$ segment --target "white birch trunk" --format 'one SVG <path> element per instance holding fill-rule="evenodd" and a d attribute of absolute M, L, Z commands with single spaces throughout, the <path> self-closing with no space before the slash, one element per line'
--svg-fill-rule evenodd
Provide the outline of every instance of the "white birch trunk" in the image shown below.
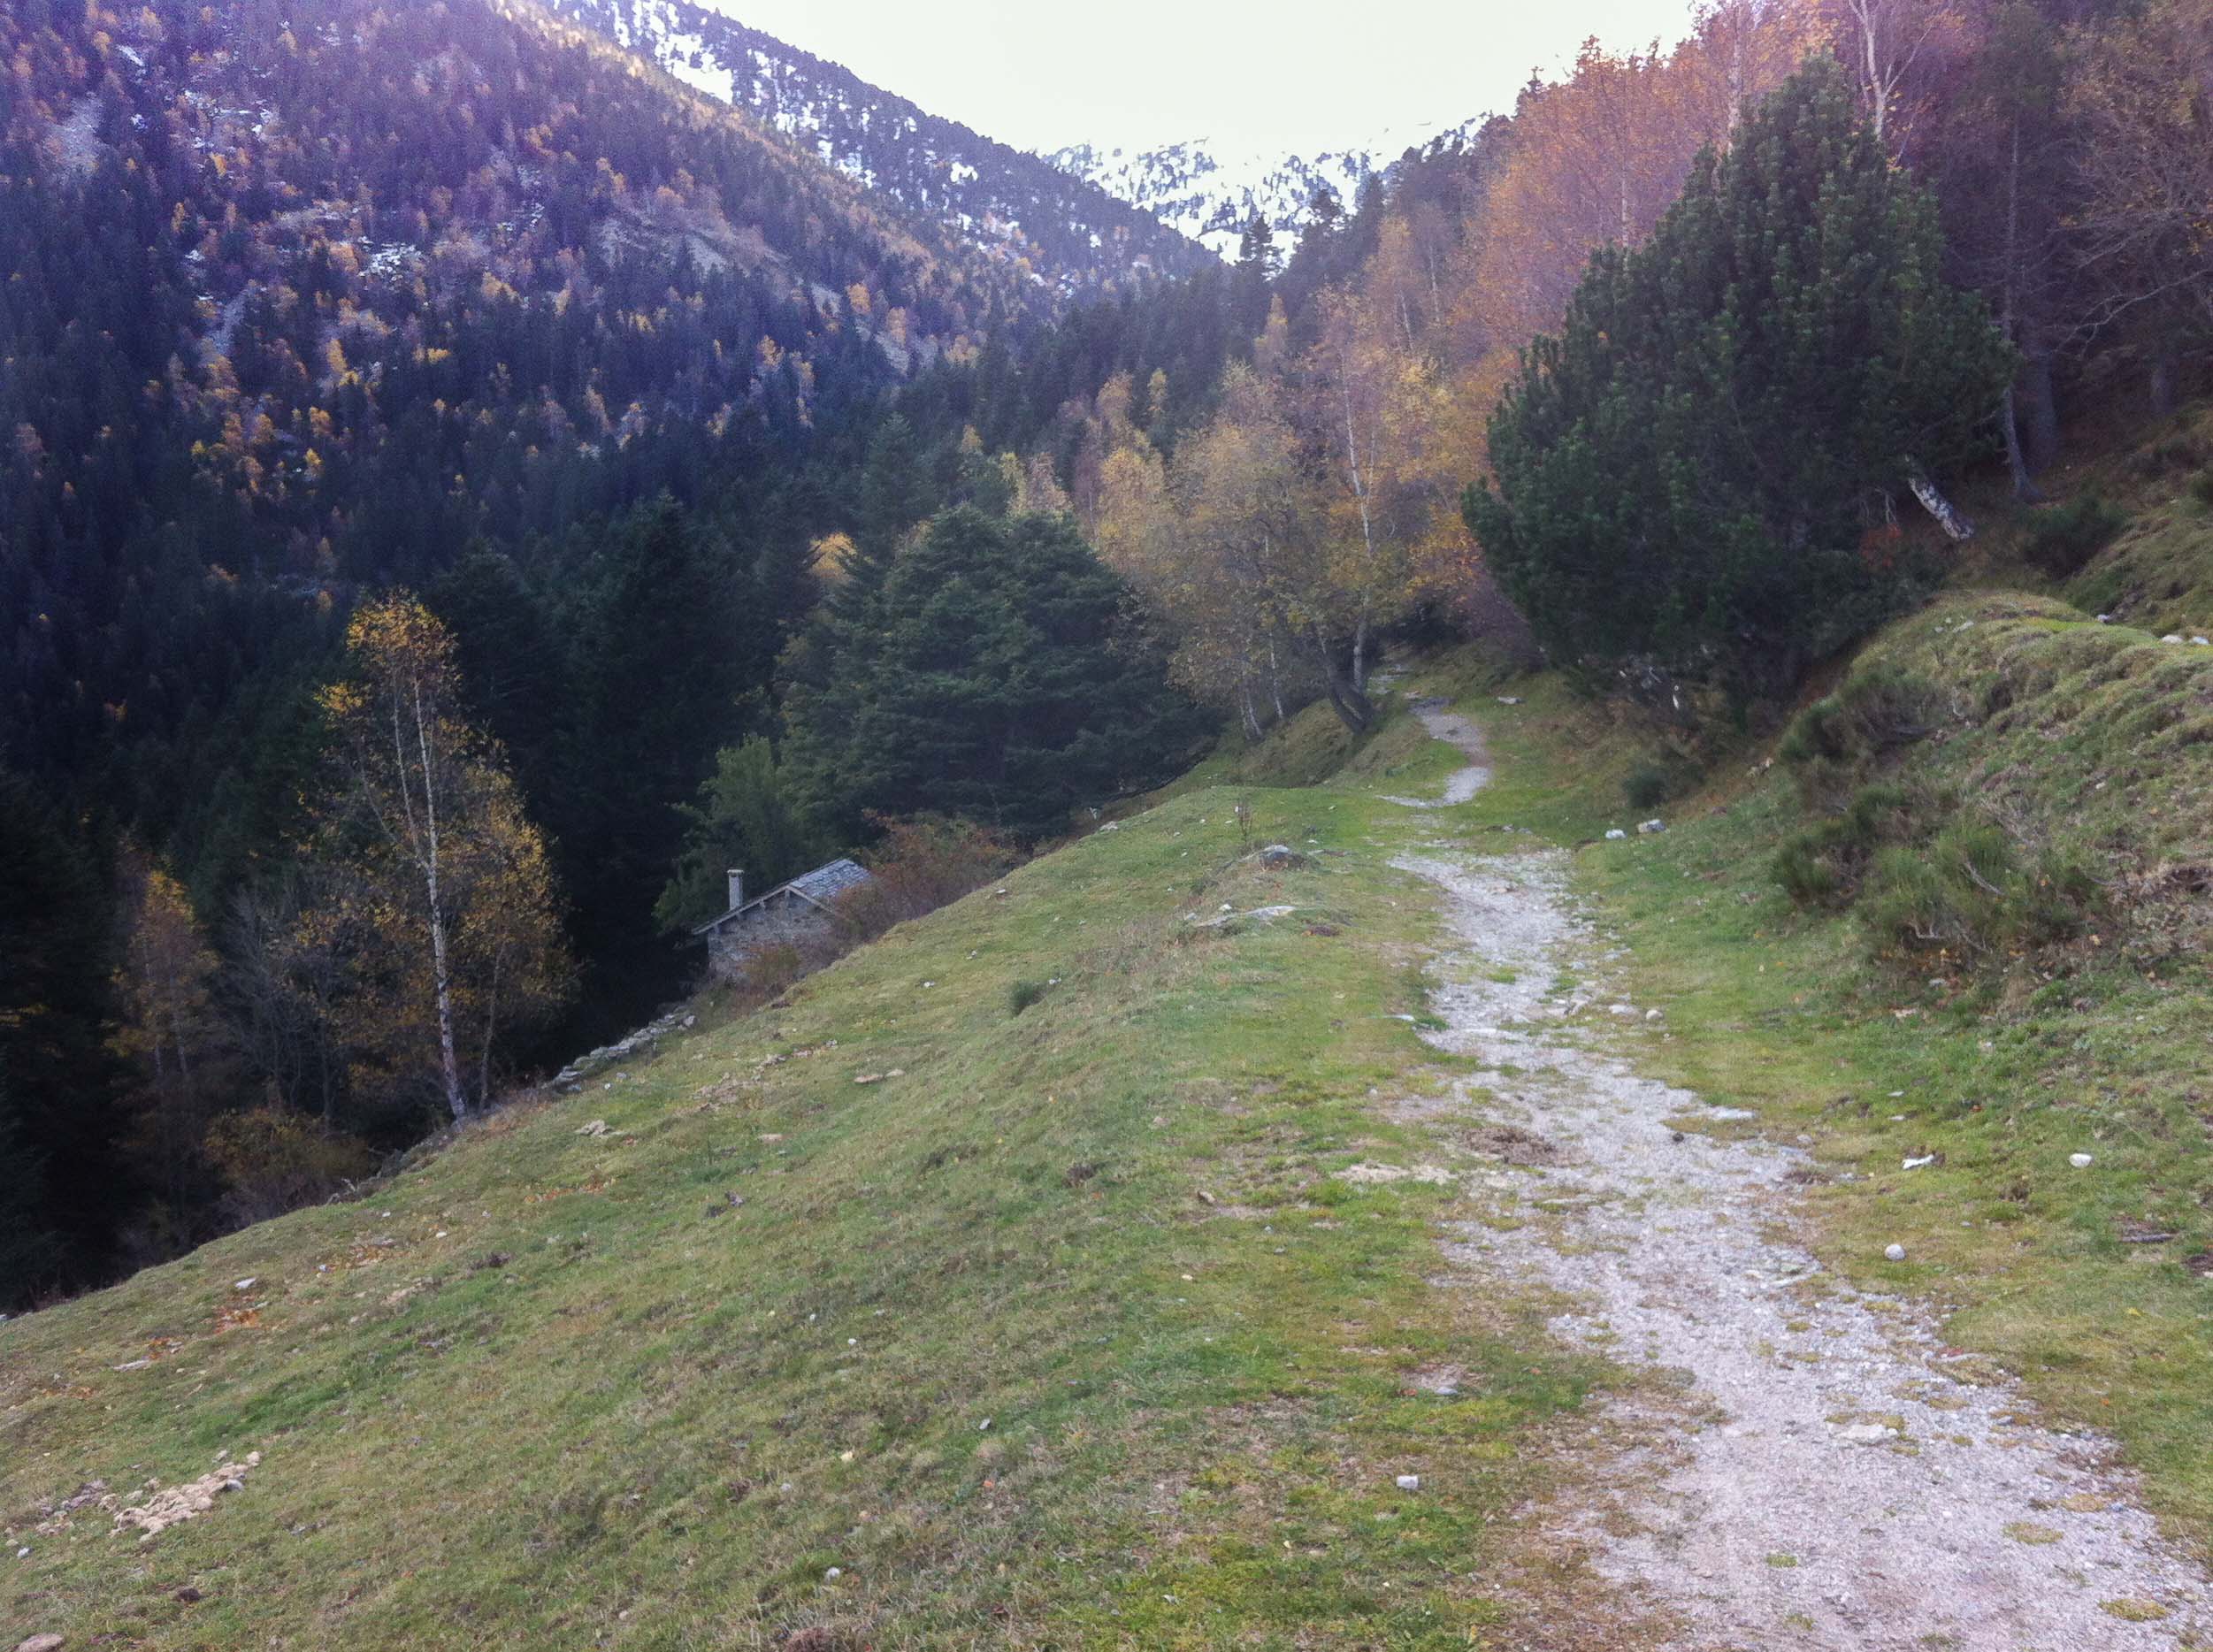
<path fill-rule="evenodd" d="M 1367 573 L 1367 592 L 1363 594 L 1362 614 L 1357 624 L 1352 656 L 1352 679 L 1355 689 L 1365 694 L 1367 669 L 1366 663 L 1367 607 L 1376 578 L 1377 559 L 1367 490 L 1362 471 L 1357 427 L 1350 386 L 1350 363 L 1341 357 L 1340 374 L 1341 400 L 1344 408 L 1348 470 L 1358 509 Z"/>
<path fill-rule="evenodd" d="M 1917 469 L 1909 478 L 1909 486 L 1918 501 L 1942 529 L 1948 538 L 1956 542 L 1970 539 L 1976 532 L 1973 524 L 1944 496 L 1927 475 Z"/>
<path fill-rule="evenodd" d="M 429 722 L 418 683 L 414 692 L 414 714 L 424 784 L 423 834 L 417 855 L 425 880 L 433 960 L 433 982 L 440 1047 L 441 1076 L 449 1112 L 456 1121 L 466 1116 L 469 1103 L 461 1083 L 455 1034 L 451 981 L 446 919 L 440 891 L 441 867 L 434 763 L 431 746 Z"/>
<path fill-rule="evenodd" d="M 501 972 L 507 949 L 502 946 L 495 951 L 486 1011 L 484 1035 L 480 1052 L 478 1105 L 481 1110 L 489 1107 L 489 1075 L 496 1032 Z"/>

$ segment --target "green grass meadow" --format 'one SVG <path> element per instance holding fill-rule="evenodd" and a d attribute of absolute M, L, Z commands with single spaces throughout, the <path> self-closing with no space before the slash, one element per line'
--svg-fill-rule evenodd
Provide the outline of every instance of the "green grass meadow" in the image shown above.
<path fill-rule="evenodd" d="M 870 945 L 747 1015 L 702 998 L 698 1027 L 576 1096 L 526 1098 L 356 1199 L 295 1212 L 82 1300 L 0 1327 L 0 1643 L 53 1630 L 78 1647 L 1172 1648 L 1566 1648 L 1543 1603 L 1585 1587 L 1568 1560 L 1533 1554 L 1514 1512 L 1562 1484 L 1566 1426 L 1622 1374 L 1550 1342 L 1539 1306 L 1497 1280 L 1436 1287 L 1450 1189 L 1336 1179 L 1352 1162 L 1436 1155 L 1381 1104 L 1451 1076 L 1417 1035 L 1436 898 L 1388 861 L 1425 835 L 1485 853 L 1562 847 L 1598 926 L 1627 949 L 1591 985 L 1665 1012 L 1617 1036 L 1645 1072 L 1693 1087 L 1813 1154 L 1804 1209 L 1831 1277 L 1938 1304 L 1952 1342 L 2013 1373 L 2056 1415 L 2117 1435 L 2172 1532 L 2203 1550 L 2213 1526 L 2213 1003 L 2196 871 L 2213 859 L 2213 650 L 2191 651 L 2038 597 L 1963 590 L 1889 631 L 1864 654 L 1940 685 L 1950 721 L 1898 761 L 1917 786 L 2104 868 L 2112 913 L 2044 953 L 1901 968 L 1852 914 L 1795 907 L 1769 866 L 1807 809 L 1768 740 L 1720 745 L 1669 803 L 1631 805 L 1638 772 L 1686 761 L 1635 719 L 1468 649 L 1418 662 L 1405 692 L 1442 694 L 1483 724 L 1496 775 L 1473 804 L 1416 815 L 1379 796 L 1434 790 L 1462 760 L 1397 710 L 1360 741 L 1313 709 L 1255 750 L 1234 742 L 1147 807 Z M 262 1459 L 203 1516 L 141 1543 L 98 1501 L 200 1476 L 252 1450 Z M 1273 903 L 1297 908 L 1279 922 L 1198 922 Z M 1269 872 L 1251 851 L 1280 840 L 1306 860 Z M 1451 1364 L 1457 1393 L 1416 1380 Z"/>
<path fill-rule="evenodd" d="M 1373 1099 L 1428 1062 L 1411 1025 L 1433 913 L 1426 890 L 1383 864 L 1400 814 L 1356 789 L 1191 788 L 860 952 L 751 1016 L 716 1012 L 654 1059 L 569 1096 L 517 1105 L 361 1199 L 293 1213 L 81 1301 L 0 1327 L 0 1641 L 54 1629 L 79 1646 L 1260 1646 L 1468 1647 L 1509 1614 L 1488 1578 L 1492 1529 L 1541 1473 L 1528 1442 L 1599 1373 L 1545 1343 L 1528 1309 L 1494 1296 L 1431 1289 L 1440 1189 L 1331 1180 L 1355 1159 L 1414 1152 Z M 79 1491 L 188 1480 L 252 1449 L 263 1461 L 204 1516 L 140 1544 Z M 1313 859 L 1280 874 L 1256 868 L 1232 814 L 1244 799 L 1255 844 L 1288 839 Z M 1223 905 L 1295 904 L 1290 921 L 1196 932 Z M 1419 1390 L 1410 1374 L 1448 1358 L 1469 1372 L 1455 1397 Z M 1411 769 L 1451 766 L 1396 731 Z"/>

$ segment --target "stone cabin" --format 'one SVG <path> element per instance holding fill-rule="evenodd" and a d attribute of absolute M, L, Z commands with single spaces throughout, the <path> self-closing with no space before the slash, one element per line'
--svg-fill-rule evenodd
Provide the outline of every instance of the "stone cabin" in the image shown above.
<path fill-rule="evenodd" d="M 743 868 L 728 870 L 728 910 L 693 930 L 708 945 L 709 974 L 721 980 L 733 977 L 753 954 L 772 945 L 801 944 L 828 930 L 832 922 L 831 904 L 839 894 L 871 881 L 871 875 L 853 860 L 840 857 L 749 899 L 746 897 Z"/>

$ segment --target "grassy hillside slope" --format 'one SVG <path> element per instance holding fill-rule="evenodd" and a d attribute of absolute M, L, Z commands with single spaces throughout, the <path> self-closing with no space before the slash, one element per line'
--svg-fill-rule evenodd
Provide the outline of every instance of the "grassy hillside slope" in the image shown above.
<path fill-rule="evenodd" d="M 1223 1645 L 1466 1646 L 1505 1610 L 1484 1592 L 1490 1521 L 1531 1488 L 1531 1429 L 1577 1399 L 1594 1371 L 1551 1350 L 1513 1304 L 1428 1289 L 1436 1189 L 1347 1184 L 1329 1172 L 1402 1144 L 1371 1098 L 1425 1057 L 1413 1032 L 1428 896 L 1383 862 L 1383 807 L 1355 789 L 1190 791 L 854 954 L 757 1015 L 701 1027 L 602 1090 L 515 1106 L 360 1201 L 294 1213 L 103 1293 L 0 1327 L 0 1642 L 49 1629 L 83 1644 L 141 1647 Z M 203 1517 L 141 1543 L 98 1501 L 208 1473 L 262 1453 Z M 1230 816 L 1235 798 L 1252 800 L 1255 844 L 1287 839 L 1314 858 L 1282 873 L 1259 870 Z M 1450 767 L 1450 754 L 1397 736 L 1404 785 Z M 1223 906 L 1296 905 L 1289 920 L 1196 929 Z M 1468 1371 L 1458 1396 L 1424 1392 L 1408 1378 L 1446 1354 Z M 1018 1015 L 1015 983 L 1050 983 Z"/>
<path fill-rule="evenodd" d="M 1715 759 L 1696 796 L 1632 809 L 1623 785 L 1654 753 L 1631 719 L 1466 651 L 1426 662 L 1411 688 L 1447 697 L 1484 725 L 1497 775 L 1471 804 L 1415 819 L 1371 792 L 1431 790 L 1459 760 L 1399 715 L 1357 746 L 1316 711 L 1257 753 L 1228 749 L 1156 805 L 854 955 L 754 1015 L 721 1014 L 601 1090 L 517 1105 L 358 1202 L 295 1213 L 88 1299 L 0 1328 L 0 1641 L 49 1629 L 115 1646 L 1620 1646 L 1574 1626 L 1585 1585 L 1566 1552 L 1534 1556 L 1502 1517 L 1554 1480 L 1560 1420 L 1616 1373 L 1550 1343 L 1535 1305 L 1501 1286 L 1432 1290 L 1446 1189 L 1334 1177 L 1354 1161 L 1422 1154 L 1379 1104 L 1440 1074 L 1415 1032 L 1435 893 L 1388 865 L 1414 834 L 1435 831 L 1487 850 L 1561 844 L 1617 954 L 1588 989 L 1666 1012 L 1620 1031 L 1645 1072 L 1689 1085 L 1816 1155 L 1806 1207 L 1835 1277 L 1944 1304 L 1957 1347 L 2017 1373 L 2041 1402 L 2119 1437 L 2172 1530 L 2203 1551 L 2213 1540 L 2213 1236 L 2207 867 L 2213 864 L 2213 654 L 2031 595 L 1960 591 L 1877 637 L 1842 680 L 1906 673 L 1928 690 L 1928 716 L 1863 776 L 1911 797 L 1920 860 L 1939 867 L 1948 829 L 1995 825 L 2029 871 L 2063 860 L 2087 875 L 2071 926 L 1956 956 L 1903 948 L 1876 903 L 1802 909 L 1772 875 L 1776 851 L 1814 817 L 1791 768 L 1755 746 Z M 140 1543 L 101 1502 L 220 1472 L 263 1454 L 201 1518 Z M 1280 839 L 1309 858 L 1268 872 L 1248 852 Z M 1296 912 L 1201 929 L 1227 906 Z M 2182 535 L 2195 505 L 2178 493 L 2161 524 Z M 1451 1394 L 1420 1379 L 1448 1361 L 1464 1372 Z M 1667 832 L 1604 838 L 1657 812 Z M 2133 554 L 2124 535 L 2081 577 Z"/>
<path fill-rule="evenodd" d="M 2213 408 L 2197 407 L 2163 423 L 2156 431 L 2116 455 L 2096 461 L 2065 480 L 2078 491 L 2098 493 L 2128 518 L 2111 543 L 2070 580 L 2064 592 L 2068 600 L 2088 614 L 2103 613 L 2155 634 L 2213 634 Z"/>

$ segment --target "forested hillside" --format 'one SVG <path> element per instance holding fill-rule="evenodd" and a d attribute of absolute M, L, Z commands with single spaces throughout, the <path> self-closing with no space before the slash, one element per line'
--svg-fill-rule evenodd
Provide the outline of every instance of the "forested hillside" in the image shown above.
<path fill-rule="evenodd" d="M 2071 572 L 2113 528 L 2093 499 L 2042 505 L 2067 456 L 2201 383 L 2213 322 L 2213 44 L 2190 5 L 1731 0 L 1664 50 L 1599 48 L 1474 134 L 1409 157 L 1283 243 L 1255 216 L 1227 264 L 1122 234 L 1084 195 L 1068 242 L 1000 200 L 1031 174 L 958 129 L 729 23 L 737 107 L 517 0 L 73 9 L 34 2 L 7 13 L 0 94 L 0 405 L 11 481 L 1 507 L 0 942 L 20 964 L 0 1006 L 0 1147 L 20 1232 L 14 1298 L 83 1285 L 323 1192 L 688 990 L 731 866 L 773 882 L 844 852 L 969 868 L 1000 865 L 1175 772 L 1221 727 L 1256 739 L 1319 700 L 1354 738 L 1375 725 L 1371 673 L 1388 640 L 1484 633 L 1658 718 L 1677 768 L 1695 769 L 1713 732 L 1774 719 L 1812 668 L 1954 572 L 1974 517 L 1997 513 Z M 457 810 L 450 838 L 417 830 L 422 799 Z M 710 21 L 657 11 L 659 47 Z"/>
<path fill-rule="evenodd" d="M 157 741 L 226 700 L 244 637 L 314 630 L 319 600 L 358 583 L 435 577 L 479 535 L 515 542 L 668 489 L 688 500 L 733 471 L 760 471 L 913 365 L 1012 321 L 1027 297 L 728 114 L 640 84 L 624 58 L 530 14 L 470 4 L 386 11 L 340 4 L 301 13 L 242 6 L 123 19 L 34 6 L 11 11 L 7 100 L 11 463 L 4 589 L 19 629 L 6 681 L 16 761 L 36 770 L 81 769 L 103 741 Z"/>
<path fill-rule="evenodd" d="M 42 1006 L 3 1079 L 13 1122 L 0 1138 L 90 1272 L 107 1266 L 119 1221 L 158 1190 L 165 1212 L 135 1241 L 142 1256 L 202 1234 L 241 1182 L 204 1150 L 213 1117 L 256 1100 L 388 1146 L 410 1139 L 440 1087 L 377 1054 L 325 969 L 332 725 L 318 690 L 337 672 L 348 615 L 364 595 L 402 585 L 427 598 L 454 639 L 463 717 L 495 747 L 547 851 L 546 892 L 582 973 L 536 1018 L 515 1021 L 499 1065 L 624 1028 L 685 985 L 697 960 L 662 933 L 653 907 L 678 859 L 686 804 L 725 747 L 772 726 L 776 657 L 817 597 L 816 543 L 842 531 L 893 539 L 952 496 L 954 440 L 869 442 L 892 386 L 987 349 L 1006 360 L 1063 302 L 1019 268 L 831 169 L 785 138 L 532 8 L 468 1 L 396 10 L 333 1 L 302 7 L 11 8 L 0 28 L 11 73 L 0 80 L 0 242 L 6 246 L 0 417 L 11 433 L 0 526 L 0 750 L 10 769 L 9 840 L 31 881 L 19 1002 Z M 148 922 L 178 924 L 195 1012 L 180 1043 L 131 1036 L 124 958 Z M 302 1147 L 302 1189 L 351 1159 Z"/>

